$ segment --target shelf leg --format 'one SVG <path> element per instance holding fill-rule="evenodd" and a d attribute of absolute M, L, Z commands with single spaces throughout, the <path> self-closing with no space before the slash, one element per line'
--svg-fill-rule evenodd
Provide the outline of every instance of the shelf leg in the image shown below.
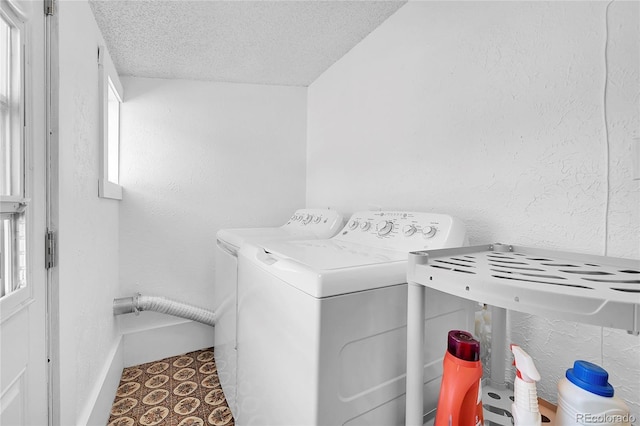
<path fill-rule="evenodd" d="M 425 296 L 426 290 L 424 286 L 409 282 L 408 287 L 407 322 L 407 361 L 406 384 L 406 426 L 423 426 L 423 416 L 424 356 L 423 351 L 424 343 L 425 321 Z"/>
<path fill-rule="evenodd" d="M 506 309 L 493 306 L 491 306 L 491 346 L 490 369 L 490 385 L 498 389 L 506 389 L 506 378 L 505 380 L 506 366 L 505 353 L 510 353 L 507 348 L 506 341 Z"/>

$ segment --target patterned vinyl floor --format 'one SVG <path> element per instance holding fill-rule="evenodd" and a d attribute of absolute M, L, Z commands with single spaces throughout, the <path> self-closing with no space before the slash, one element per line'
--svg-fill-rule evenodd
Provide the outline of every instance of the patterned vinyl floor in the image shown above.
<path fill-rule="evenodd" d="M 234 426 L 234 421 L 220 384 L 214 359 L 213 347 L 124 369 L 111 411 L 108 426 L 147 426 L 156 425 L 179 426 Z"/>

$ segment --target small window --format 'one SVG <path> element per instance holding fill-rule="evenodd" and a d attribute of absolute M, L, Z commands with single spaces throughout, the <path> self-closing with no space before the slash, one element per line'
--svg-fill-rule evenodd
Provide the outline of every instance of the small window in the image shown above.
<path fill-rule="evenodd" d="M 2 8 L 0 14 L 0 207 L 0 299 L 26 286 L 27 275 L 26 218 L 29 203 L 26 197 L 26 162 L 24 132 L 24 79 L 23 52 L 21 39 L 22 31 L 22 24 L 8 9 Z"/>
<path fill-rule="evenodd" d="M 101 157 L 99 187 L 99 196 L 105 198 L 122 199 L 122 189 L 119 182 L 120 122 L 120 105 L 123 100 L 123 90 L 114 66 L 105 48 L 101 46 L 98 51 L 98 55 L 100 90 L 101 128 Z"/>

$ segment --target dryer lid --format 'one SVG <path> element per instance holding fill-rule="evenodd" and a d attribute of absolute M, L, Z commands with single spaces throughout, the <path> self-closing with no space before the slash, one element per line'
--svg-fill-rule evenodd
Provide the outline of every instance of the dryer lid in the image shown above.
<path fill-rule="evenodd" d="M 259 244 L 275 240 L 283 240 L 295 238 L 300 239 L 312 238 L 314 234 L 310 231 L 286 227 L 266 227 L 264 228 L 228 229 L 223 229 L 217 232 L 217 239 L 228 245 L 238 249 L 245 243 L 248 242 Z"/>

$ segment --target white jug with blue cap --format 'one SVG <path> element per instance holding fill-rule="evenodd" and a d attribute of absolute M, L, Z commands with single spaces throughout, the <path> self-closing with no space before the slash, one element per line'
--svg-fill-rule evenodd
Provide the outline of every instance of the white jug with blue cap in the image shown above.
<path fill-rule="evenodd" d="M 614 425 L 619 426 L 630 426 L 630 414 L 628 406 L 621 398 L 614 396 L 614 388 L 608 381 L 608 372 L 596 364 L 581 360 L 576 360 L 572 369 L 568 369 L 565 377 L 558 384 L 558 407 L 554 424 L 561 426 L 577 425 L 606 426 Z"/>

